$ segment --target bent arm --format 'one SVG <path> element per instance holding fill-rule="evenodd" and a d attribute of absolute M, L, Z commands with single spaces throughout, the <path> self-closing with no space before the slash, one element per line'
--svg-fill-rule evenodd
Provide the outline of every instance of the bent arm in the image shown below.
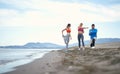
<path fill-rule="evenodd" d="M 91 34 L 91 30 L 89 30 L 89 37 Z"/>
<path fill-rule="evenodd" d="M 90 27 L 83 27 L 83 29 L 88 29 Z"/>
<path fill-rule="evenodd" d="M 62 30 L 62 34 L 63 36 L 63 32 L 67 29 L 66 28 Z"/>

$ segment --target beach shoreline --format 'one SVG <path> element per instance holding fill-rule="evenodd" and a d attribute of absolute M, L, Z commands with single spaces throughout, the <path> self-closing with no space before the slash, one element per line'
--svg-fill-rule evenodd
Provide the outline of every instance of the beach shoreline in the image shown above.
<path fill-rule="evenodd" d="M 67 52 L 63 50 L 52 51 L 46 54 L 41 58 L 34 61 L 28 64 L 20 66 L 15 68 L 16 70 L 9 72 L 3 74 L 119 74 L 120 72 L 120 54 L 120 43 L 118 42 L 119 43 L 102 44 L 96 45 L 96 47 L 95 49 L 87 48 L 83 51 L 84 50 L 78 50 L 78 47 L 71 47 Z"/>
<path fill-rule="evenodd" d="M 36 60 L 30 63 L 16 67 L 14 68 L 17 70 L 9 72 L 3 74 L 40 74 L 48 73 L 52 71 L 55 71 L 55 69 L 54 67 L 59 65 L 60 65 L 59 61 L 60 63 L 62 59 L 61 56 L 63 55 L 59 55 L 59 52 L 57 51 L 52 51 L 46 54 L 41 58 L 40 59 L 36 59 Z M 26 71 L 28 70 L 34 70 L 34 71 Z M 50 67 L 54 66 L 53 68 Z M 35 73 L 33 72 L 35 71 Z M 39 71 L 41 72 L 38 72 Z"/>
<path fill-rule="evenodd" d="M 42 58 L 42 56 L 43 56 L 49 52 L 53 50 L 47 49 L 41 49 L 43 50 L 39 49 L 29 49 L 31 50 L 27 49 L 28 50 L 22 49 L 0 49 L 1 54 L 0 55 L 0 74 L 1 74 L 12 71 L 16 70 L 15 66 L 16 67 L 18 67 L 29 63 L 32 62 L 37 59 Z M 55 50 L 60 50 L 58 49 L 52 49 Z"/>

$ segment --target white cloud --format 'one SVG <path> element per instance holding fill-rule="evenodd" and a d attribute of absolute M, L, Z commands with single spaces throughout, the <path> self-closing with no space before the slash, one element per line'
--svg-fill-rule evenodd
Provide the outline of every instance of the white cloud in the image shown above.
<path fill-rule="evenodd" d="M 16 10 L 6 9 L 0 9 L 0 17 L 13 17 L 17 15 L 17 11 Z"/>
<path fill-rule="evenodd" d="M 61 34 L 61 30 L 65 27 L 67 23 L 71 23 L 72 25 L 72 32 L 73 40 L 71 41 L 76 42 L 77 40 L 77 27 L 80 22 L 86 23 L 90 23 L 109 22 L 120 21 L 119 19 L 120 15 L 120 9 L 119 11 L 120 5 L 107 7 L 100 5 L 96 5 L 91 3 L 81 4 L 79 3 L 55 2 L 47 0 L 0 0 L 3 2 L 12 5 L 12 7 L 16 7 L 14 8 L 10 8 L 0 9 L 0 26 L 21 26 L 25 27 L 24 34 L 22 33 L 19 35 L 13 36 L 14 38 L 12 39 L 15 39 L 15 37 L 17 42 L 18 41 L 17 39 L 18 37 L 22 35 L 22 36 L 25 35 L 25 36 L 21 38 L 21 42 L 36 41 L 54 41 L 57 43 L 65 43 L 60 39 L 62 38 L 60 34 Z M 40 30 L 36 31 L 35 30 L 37 29 L 29 29 L 33 31 L 27 31 L 26 33 L 26 28 L 28 29 L 31 27 L 36 27 Z M 88 29 L 85 34 L 85 39 L 89 39 L 88 33 Z M 87 24 L 83 25 L 86 26 L 86 25 Z M 14 43 L 16 42 L 12 42 Z"/>
<path fill-rule="evenodd" d="M 117 7 L 111 7 L 99 6 L 101 5 L 95 6 L 94 4 L 86 3 L 88 4 L 71 3 L 54 2 L 51 2 L 47 0 L 42 1 L 40 0 L 25 0 L 20 1 L 14 0 L 7 1 L 7 0 L 3 2 L 6 2 L 12 4 L 18 7 L 18 9 L 21 8 L 28 8 L 32 10 L 26 10 L 25 12 L 17 13 L 18 10 L 13 10 L 7 9 L 9 10 L 1 9 L 0 11 L 3 13 L 0 13 L 0 17 L 2 15 L 9 16 L 11 16 L 11 17 L 11 19 L 7 19 L 7 18 L 1 21 L 3 23 L 1 24 L 9 25 L 7 24 L 14 25 L 40 25 L 41 23 L 45 25 L 51 24 L 64 23 L 69 21 L 74 23 L 78 23 L 82 21 L 83 22 L 104 22 L 115 21 L 119 21 L 120 13 L 119 14 L 120 10 L 118 9 L 112 9 Z M 14 15 L 16 16 L 12 16 L 10 15 Z M 5 22 L 6 21 L 8 22 Z"/>

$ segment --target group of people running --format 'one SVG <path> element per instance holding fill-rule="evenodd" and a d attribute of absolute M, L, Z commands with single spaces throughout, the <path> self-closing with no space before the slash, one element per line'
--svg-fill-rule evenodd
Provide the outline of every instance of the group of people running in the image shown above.
<path fill-rule="evenodd" d="M 84 29 L 88 29 L 88 27 L 83 27 L 83 23 L 80 23 L 79 27 L 78 25 L 78 48 L 79 50 L 83 49 L 84 51 L 85 47 L 84 40 L 84 34 L 83 36 L 84 32 Z M 66 48 L 68 48 L 68 46 L 71 36 L 71 27 L 70 29 L 71 25 L 72 24 L 68 24 L 66 28 L 62 30 L 62 35 L 64 39 L 65 45 L 66 43 Z M 91 48 L 95 48 L 95 43 L 97 36 L 97 29 L 95 28 L 95 24 L 93 24 L 92 23 L 91 28 L 89 31 L 90 40 L 91 40 L 90 46 Z M 65 30 L 67 33 L 65 36 L 63 33 Z M 82 42 L 82 47 L 81 45 Z"/>

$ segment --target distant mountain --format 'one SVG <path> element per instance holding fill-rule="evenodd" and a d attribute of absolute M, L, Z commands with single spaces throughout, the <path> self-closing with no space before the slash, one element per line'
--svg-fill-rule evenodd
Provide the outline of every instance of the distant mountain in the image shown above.
<path fill-rule="evenodd" d="M 12 46 L 0 46 L 0 48 L 10 48 L 23 49 L 61 49 L 65 47 L 65 45 L 63 46 L 51 43 L 44 43 L 36 42 L 38 43 L 31 42 L 29 43 L 28 43 L 24 45 L 20 46 L 16 45 Z M 106 43 L 115 42 L 120 42 L 120 38 L 99 38 L 98 40 L 97 38 L 96 44 Z M 68 45 L 71 47 L 73 46 L 77 46 L 79 44 L 77 43 L 75 43 L 73 44 Z M 90 40 L 86 40 L 85 43 L 87 46 L 90 42 Z"/>
<path fill-rule="evenodd" d="M 106 43 L 115 42 L 120 42 L 120 38 L 99 38 L 101 39 L 97 39 L 96 43 L 98 44 L 102 43 Z"/>
<path fill-rule="evenodd" d="M 40 42 L 35 43 L 31 42 L 32 43 L 28 43 L 23 46 L 26 48 L 49 48 L 47 49 L 52 48 L 62 48 L 63 46 L 51 43 L 38 43 Z"/>
<path fill-rule="evenodd" d="M 120 42 L 120 38 L 100 38 L 96 40 L 96 44 L 106 43 L 115 42 Z M 86 40 L 85 43 L 86 45 L 90 44 L 90 40 Z M 77 46 L 78 44 L 79 43 L 75 43 L 70 45 L 72 47 L 73 46 Z"/>
<path fill-rule="evenodd" d="M 21 48 L 28 49 L 56 49 L 63 48 L 63 46 L 51 43 L 42 43 L 36 42 L 38 43 L 29 42 L 31 43 L 28 43 L 22 46 L 14 45 L 16 46 L 0 46 L 0 48 L 18 48 L 23 49 Z"/>

